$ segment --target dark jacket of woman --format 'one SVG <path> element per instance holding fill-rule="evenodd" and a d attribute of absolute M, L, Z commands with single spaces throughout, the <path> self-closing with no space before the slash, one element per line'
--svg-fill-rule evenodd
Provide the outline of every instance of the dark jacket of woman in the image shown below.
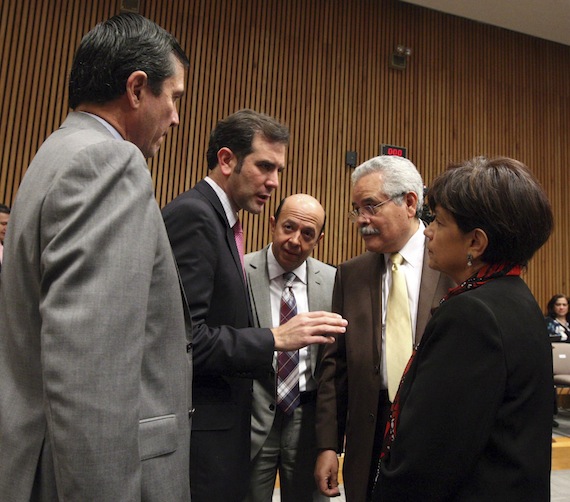
<path fill-rule="evenodd" d="M 475 502 L 510 501 L 548 502 L 550 498 L 550 478 L 552 407 L 552 357 L 543 316 L 534 298 L 523 280 L 518 277 L 503 277 L 451 298 L 440 306 L 427 325 L 420 347 L 400 390 L 400 417 L 395 438 L 388 456 L 382 461 L 376 494 L 382 502 L 429 501 L 471 501 Z"/>

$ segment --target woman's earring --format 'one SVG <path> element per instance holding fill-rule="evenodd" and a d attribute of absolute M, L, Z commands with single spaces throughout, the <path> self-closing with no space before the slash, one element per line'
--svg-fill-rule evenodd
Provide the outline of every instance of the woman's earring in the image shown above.
<path fill-rule="evenodd" d="M 473 257 L 469 252 L 467 255 L 467 266 L 470 267 L 473 265 L 472 261 Z"/>

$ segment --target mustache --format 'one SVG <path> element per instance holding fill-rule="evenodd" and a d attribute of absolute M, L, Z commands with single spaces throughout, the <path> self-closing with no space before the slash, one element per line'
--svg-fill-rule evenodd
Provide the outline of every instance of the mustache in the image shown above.
<path fill-rule="evenodd" d="M 372 235 L 381 233 L 379 231 L 379 230 L 370 226 L 360 227 L 359 231 L 361 235 Z"/>

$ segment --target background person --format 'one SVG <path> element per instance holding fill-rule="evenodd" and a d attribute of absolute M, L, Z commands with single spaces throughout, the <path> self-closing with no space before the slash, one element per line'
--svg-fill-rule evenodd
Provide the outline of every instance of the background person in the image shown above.
<path fill-rule="evenodd" d="M 178 125 L 177 102 L 184 92 L 185 68 L 189 62 L 176 40 L 156 24 L 137 14 L 122 14 L 97 25 L 82 40 L 73 60 L 69 88 L 71 112 L 59 129 L 44 142 L 25 174 L 11 216 L 0 289 L 0 500 L 13 502 L 34 500 L 113 501 L 186 501 L 190 499 L 188 476 L 191 361 L 185 351 L 187 343 L 182 296 L 171 251 L 145 158 L 155 155 L 170 127 Z"/>
<path fill-rule="evenodd" d="M 561 294 L 555 294 L 549 301 L 547 305 L 547 312 L 545 316 L 548 334 L 551 336 L 561 336 L 560 341 L 570 342 L 569 306 L 568 297 Z"/>
<path fill-rule="evenodd" d="M 164 208 L 163 215 L 189 303 L 194 324 L 193 333 L 194 376 L 193 393 L 195 408 L 192 431 L 190 473 L 193 502 L 241 502 L 249 488 L 251 432 L 252 377 L 267 375 L 272 369 L 274 350 L 294 350 L 312 343 L 331 343 L 327 336 L 343 332 L 346 322 L 339 315 L 321 312 L 299 314 L 284 325 L 273 328 L 254 328 L 242 259 L 243 237 L 237 211 L 242 209 L 254 214 L 260 213 L 279 183 L 278 175 L 285 167 L 285 154 L 289 136 L 288 130 L 274 119 L 251 110 L 240 110 L 219 122 L 211 133 L 207 156 L 209 175 L 190 190 L 180 195 Z"/>
<path fill-rule="evenodd" d="M 294 352 L 294 375 L 290 384 L 295 393 L 295 402 L 279 399 L 277 388 L 279 382 L 289 382 L 288 375 L 282 375 L 290 353 L 275 353 L 274 370 L 263 379 L 254 380 L 251 441 L 252 473 L 247 502 L 271 502 L 277 475 L 279 471 L 280 494 L 282 502 L 307 502 L 329 500 L 318 494 L 313 475 L 317 451 L 315 441 L 316 375 L 320 345 L 311 345 Z M 306 194 L 296 194 L 283 199 L 270 221 L 273 242 L 260 251 L 246 255 L 245 261 L 254 322 L 255 326 L 279 326 L 284 290 L 288 286 L 286 274 L 292 273 L 290 286 L 296 313 L 321 310 L 330 311 L 335 273 L 335 268 L 309 257 L 324 235 L 325 211 L 316 199 Z"/>
<path fill-rule="evenodd" d="M 547 502 L 550 498 L 551 427 L 552 415 L 552 357 L 542 313 L 520 274 L 533 255 L 547 240 L 553 227 L 551 207 L 545 193 L 526 167 L 516 160 L 505 158 L 489 160 L 479 157 L 449 169 L 432 183 L 428 197 L 435 219 L 426 230 L 430 267 L 450 275 L 459 285 L 448 293 L 428 323 L 423 337 L 404 376 L 392 408 L 373 496 L 373 501 L 512 500 Z"/>
<path fill-rule="evenodd" d="M 2 262 L 3 256 L 3 250 L 7 227 L 9 219 L 10 212 L 10 208 L 4 204 L 0 204 L 0 273 L 1 271 Z"/>
<path fill-rule="evenodd" d="M 423 223 L 420 219 L 423 196 L 423 182 L 414 164 L 407 159 L 393 156 L 381 156 L 370 159 L 356 168 L 352 175 L 353 191 L 352 195 L 353 207 L 349 217 L 358 227 L 367 251 L 363 254 L 340 265 L 337 271 L 333 297 L 333 311 L 341 314 L 349 322 L 346 333 L 337 337 L 335 343 L 325 348 L 319 378 L 317 402 L 317 446 L 320 450 L 315 469 L 315 478 L 322 494 L 329 496 L 338 495 L 338 453 L 345 451 L 343 474 L 345 493 L 348 501 L 364 502 L 367 498 L 376 464 L 371 461 L 378 458 L 390 404 L 390 390 L 395 394 L 408 356 L 394 374 L 388 375 L 389 350 L 393 342 L 402 342 L 411 355 L 413 344 L 420 340 L 432 309 L 453 284 L 449 278 L 428 267 Z M 393 293 L 394 275 L 391 261 L 393 253 L 399 253 L 404 260 L 398 268 L 403 275 L 404 291 Z M 387 329 L 399 320 L 406 321 L 404 329 Z M 403 301 L 392 309 L 391 298 Z M 396 308 L 407 308 L 406 316 Z M 394 337 L 387 341 L 387 333 Z"/>

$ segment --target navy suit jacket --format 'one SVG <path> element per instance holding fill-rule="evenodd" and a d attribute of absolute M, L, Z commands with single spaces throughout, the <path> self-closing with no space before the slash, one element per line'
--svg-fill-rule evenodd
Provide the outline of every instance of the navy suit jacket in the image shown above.
<path fill-rule="evenodd" d="M 192 431 L 190 470 L 192 501 L 224 502 L 241 501 L 247 491 L 249 475 L 252 386 L 252 377 L 265 374 L 272 369 L 274 342 L 270 329 L 252 327 L 251 312 L 245 280 L 233 234 L 218 196 L 207 182 L 201 181 L 195 187 L 179 196 L 163 209 L 163 215 L 189 304 L 193 322 L 194 363 L 193 402 L 195 409 Z"/>

